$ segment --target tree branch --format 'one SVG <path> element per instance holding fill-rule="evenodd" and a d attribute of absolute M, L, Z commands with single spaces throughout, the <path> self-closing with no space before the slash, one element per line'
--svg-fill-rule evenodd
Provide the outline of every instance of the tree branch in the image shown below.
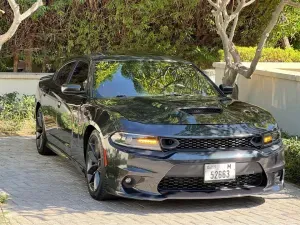
<path fill-rule="evenodd" d="M 300 8 L 300 3 L 299 2 L 295 2 L 291 0 L 285 0 L 285 4 L 293 7 Z"/>
<path fill-rule="evenodd" d="M 241 11 L 244 7 L 245 3 L 245 0 L 240 0 L 242 1 L 239 1 L 237 6 L 233 13 L 230 15 L 228 23 L 234 19 Z"/>
<path fill-rule="evenodd" d="M 232 43 L 233 39 L 237 25 L 239 17 L 239 14 L 237 14 L 237 16 L 235 18 L 231 29 L 230 38 L 229 38 Z"/>
<path fill-rule="evenodd" d="M 228 24 L 234 19 L 235 19 L 242 10 L 244 8 L 255 2 L 255 0 L 251 0 L 247 2 L 245 1 L 247 0 L 241 0 L 241 1 L 239 0 L 238 3 L 238 5 L 234 12 L 230 15 L 229 19 Z"/>
<path fill-rule="evenodd" d="M 208 1 L 214 8 L 219 9 L 219 5 L 211 0 L 208 0 Z"/>
<path fill-rule="evenodd" d="M 217 27 L 218 33 L 221 38 L 223 46 L 224 54 L 225 61 L 227 65 L 230 65 L 231 63 L 231 59 L 229 53 L 229 42 L 228 37 L 226 33 L 226 29 L 223 25 L 223 18 L 222 13 L 221 11 L 217 11 L 216 13 L 215 11 L 215 22 Z"/>
<path fill-rule="evenodd" d="M 21 22 L 31 15 L 33 13 L 40 7 L 43 5 L 43 1 L 42 0 L 38 0 L 27 10 L 22 14 L 20 12 L 20 8 L 18 4 L 17 4 L 15 0 L 8 0 L 8 2 L 14 14 L 14 18 L 12 23 L 8 31 L 2 35 L 0 35 L 0 51 L 1 49 L 3 44 L 7 42 L 16 32 Z"/>
<path fill-rule="evenodd" d="M 254 0 L 250 0 L 249 2 L 245 3 L 244 7 L 246 7 L 250 5 L 256 1 Z"/>
<path fill-rule="evenodd" d="M 249 69 L 245 77 L 248 78 L 252 75 L 255 70 L 260 58 L 262 54 L 262 51 L 267 39 L 268 39 L 270 33 L 273 29 L 277 23 L 278 19 L 286 4 L 286 1 L 288 0 L 281 0 L 281 1 L 277 7 L 276 8 L 272 15 L 272 17 L 268 25 L 265 29 L 262 35 L 259 43 L 257 47 L 255 55 L 252 61 Z"/>
<path fill-rule="evenodd" d="M 21 18 L 21 22 L 22 21 L 32 14 L 33 13 L 40 7 L 43 6 L 43 1 L 41 0 L 39 0 L 35 3 L 27 10 L 22 14 L 20 20 Z"/>

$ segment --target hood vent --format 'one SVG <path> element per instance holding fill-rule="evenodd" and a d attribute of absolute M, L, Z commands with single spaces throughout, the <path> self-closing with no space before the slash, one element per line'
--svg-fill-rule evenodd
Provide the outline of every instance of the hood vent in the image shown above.
<path fill-rule="evenodd" d="M 196 108 L 182 108 L 179 110 L 192 115 L 195 114 L 217 114 L 222 113 L 222 108 L 214 107 L 200 107 Z"/>

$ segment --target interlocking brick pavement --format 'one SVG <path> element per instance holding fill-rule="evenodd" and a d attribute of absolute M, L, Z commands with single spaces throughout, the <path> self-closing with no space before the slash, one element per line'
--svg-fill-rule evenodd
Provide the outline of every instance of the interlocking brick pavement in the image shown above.
<path fill-rule="evenodd" d="M 214 200 L 172 200 L 160 202 L 141 201 L 122 199 L 112 201 L 100 202 L 94 200 L 88 195 L 84 177 L 65 159 L 55 156 L 42 156 L 37 153 L 33 137 L 2 137 L 0 141 L 0 189 L 10 194 L 10 199 L 4 207 L 6 222 L 0 219 L 0 223 L 27 225 L 27 224 L 64 225 L 70 224 L 74 225 L 91 224 L 150 224 L 174 224 L 178 225 L 187 224 L 282 224 L 300 224 L 300 189 L 288 184 L 287 189 L 277 194 L 262 196 Z"/>

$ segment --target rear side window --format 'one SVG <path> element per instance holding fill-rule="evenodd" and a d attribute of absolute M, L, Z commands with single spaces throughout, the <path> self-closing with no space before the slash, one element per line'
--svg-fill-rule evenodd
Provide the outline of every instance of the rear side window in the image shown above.
<path fill-rule="evenodd" d="M 83 91 L 84 90 L 85 90 L 87 82 L 88 76 L 89 64 L 85 62 L 81 61 L 79 61 L 77 65 L 71 78 L 69 83 L 72 84 L 76 84 L 81 85 Z"/>
<path fill-rule="evenodd" d="M 71 62 L 67 64 L 62 67 L 57 74 L 55 79 L 55 83 L 60 86 L 66 83 L 70 73 L 72 70 L 75 64 L 75 62 Z"/>

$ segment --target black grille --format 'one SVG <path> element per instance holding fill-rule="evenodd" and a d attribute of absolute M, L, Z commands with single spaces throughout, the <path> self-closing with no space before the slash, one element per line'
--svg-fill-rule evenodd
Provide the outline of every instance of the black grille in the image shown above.
<path fill-rule="evenodd" d="M 260 186 L 264 184 L 264 179 L 262 173 L 258 173 L 254 174 L 242 175 L 236 177 L 236 180 L 224 182 L 212 183 L 204 183 L 204 177 L 164 177 L 160 182 L 158 186 L 158 192 L 183 191 L 193 191 L 206 192 L 215 191 L 226 188 L 233 189 L 244 187 L 244 188 L 256 186 Z"/>
<path fill-rule="evenodd" d="M 180 149 L 208 149 L 213 148 L 217 149 L 236 148 L 242 148 L 249 147 L 253 148 L 254 147 L 251 143 L 251 141 L 253 137 L 247 137 L 243 138 L 225 138 L 205 139 L 198 139 L 186 138 L 182 138 L 176 139 L 179 141 L 179 145 L 175 148 Z"/>

